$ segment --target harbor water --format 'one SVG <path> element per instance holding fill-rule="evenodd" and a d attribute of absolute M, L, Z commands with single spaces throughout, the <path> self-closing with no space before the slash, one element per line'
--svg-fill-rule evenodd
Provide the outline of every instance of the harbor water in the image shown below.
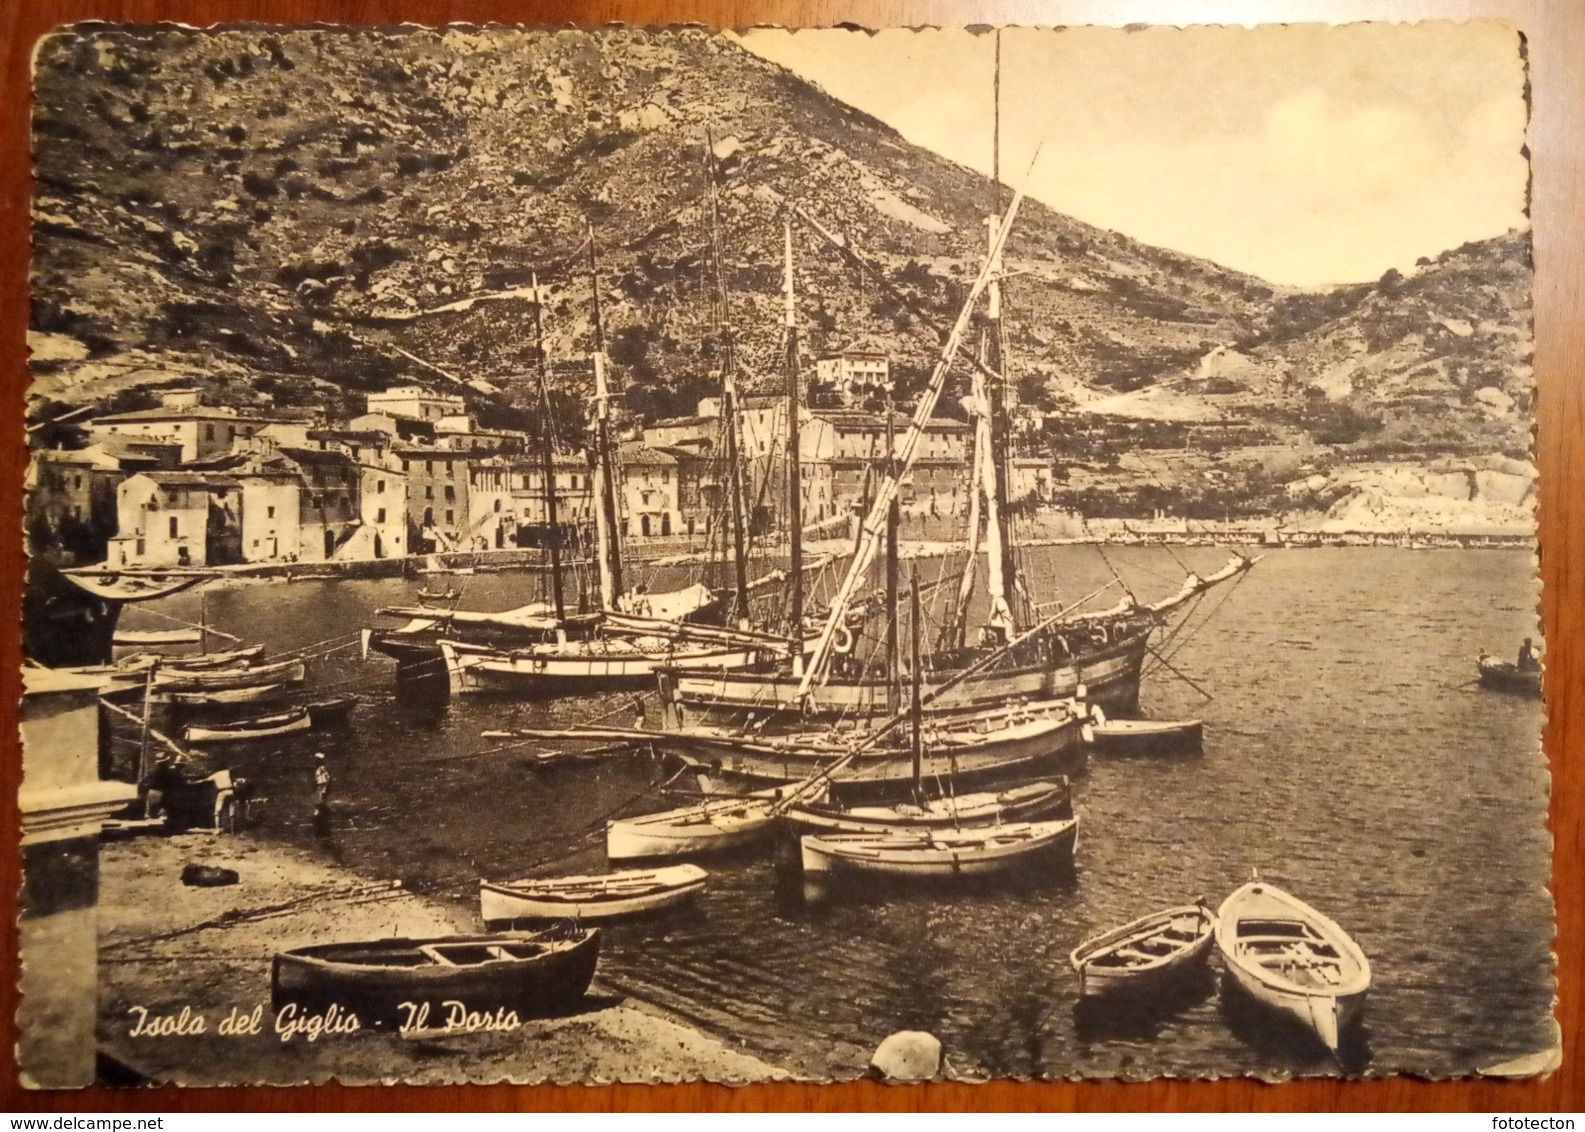
<path fill-rule="evenodd" d="M 1067 954 L 1082 939 L 1156 908 L 1204 897 L 1215 904 L 1256 870 L 1343 924 L 1372 960 L 1375 984 L 1343 1063 L 1350 1072 L 1458 1075 L 1548 1047 L 1553 992 L 1547 773 L 1540 749 L 1541 707 L 1474 686 L 1476 651 L 1508 654 L 1535 631 L 1534 557 L 1526 550 L 1332 549 L 1273 551 L 1244 579 L 1208 594 L 1148 668 L 1142 701 L 1147 715 L 1205 720 L 1204 753 L 1177 757 L 1088 755 L 1072 767 L 1081 833 L 1073 869 L 1042 866 L 1003 884 L 868 891 L 815 902 L 778 881 L 769 850 L 711 863 L 708 890 L 688 909 L 607 929 L 599 979 L 805 1076 L 853 1076 L 883 1036 L 900 1029 L 925 1029 L 942 1038 L 951 1072 L 970 1076 L 1131 1076 L 1337 1072 L 1325 1050 L 1208 979 L 1138 1005 L 1081 1004 Z M 359 655 L 353 636 L 382 604 L 412 604 L 415 581 L 244 582 L 211 587 L 203 600 L 207 623 L 278 652 L 328 641 L 349 643 L 309 665 L 313 689 L 362 695 L 348 732 L 218 750 L 209 757 L 255 784 L 251 835 L 308 847 L 340 865 L 476 908 L 477 879 L 604 870 L 603 820 L 622 809 L 660 808 L 669 768 L 640 754 L 544 765 L 533 746 L 480 737 L 485 730 L 633 717 L 631 694 L 531 703 L 471 696 L 434 704 L 395 698 L 392 661 Z M 1220 549 L 1061 546 L 1027 550 L 1026 568 L 1046 598 L 1083 596 L 1118 574 L 1145 601 L 1175 592 L 1187 568 L 1207 573 L 1226 560 Z M 504 609 L 538 597 L 531 574 L 448 577 L 470 609 Z M 329 828 L 313 822 L 313 751 L 324 750 L 333 776 Z M 153 608 L 196 621 L 201 598 L 190 591 Z M 168 627 L 147 609 L 129 608 L 124 627 Z"/>

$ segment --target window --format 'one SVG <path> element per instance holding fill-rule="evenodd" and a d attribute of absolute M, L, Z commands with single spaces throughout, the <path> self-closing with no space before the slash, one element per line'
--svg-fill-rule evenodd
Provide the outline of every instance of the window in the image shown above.
<path fill-rule="evenodd" d="M 432 460 L 425 460 L 425 473 L 432 475 L 434 470 Z"/>
<path fill-rule="evenodd" d="M 171 516 L 169 519 L 169 537 L 174 539 L 179 537 L 179 516 Z"/>
<path fill-rule="evenodd" d="M 494 512 L 500 512 L 502 508 L 502 501 L 498 496 L 494 501 Z"/>
<path fill-rule="evenodd" d="M 74 478 L 74 487 L 80 490 L 83 486 L 83 480 L 81 475 L 76 475 Z"/>
<path fill-rule="evenodd" d="M 445 474 L 448 478 L 452 476 L 453 472 L 452 463 L 451 459 L 444 461 L 444 470 Z"/>
<path fill-rule="evenodd" d="M 426 485 L 424 489 L 424 496 L 426 500 L 432 500 L 434 497 L 434 490 L 433 485 Z"/>
<path fill-rule="evenodd" d="M 376 524 L 384 524 L 386 521 L 386 508 L 378 508 L 376 514 Z"/>
<path fill-rule="evenodd" d="M 455 502 L 456 495 L 454 486 L 447 484 L 444 489 L 444 497 L 447 502 Z"/>
<path fill-rule="evenodd" d="M 448 525 L 454 524 L 454 512 L 451 510 L 447 510 L 445 514 L 445 520 Z"/>
<path fill-rule="evenodd" d="M 205 440 L 215 440 L 215 429 L 213 424 L 205 425 Z"/>
<path fill-rule="evenodd" d="M 402 469 L 404 473 L 408 472 L 410 470 L 409 461 L 405 459 L 401 461 Z"/>
<path fill-rule="evenodd" d="M 271 519 L 275 518 L 276 508 L 273 506 L 268 506 L 266 510 L 266 517 Z"/>
<path fill-rule="evenodd" d="M 376 480 L 376 494 L 383 494 L 385 490 L 385 480 Z"/>

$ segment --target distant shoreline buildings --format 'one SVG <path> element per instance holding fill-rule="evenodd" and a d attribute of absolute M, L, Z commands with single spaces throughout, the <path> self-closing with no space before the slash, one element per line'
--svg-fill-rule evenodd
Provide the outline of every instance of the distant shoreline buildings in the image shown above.
<path fill-rule="evenodd" d="M 57 447 L 36 447 L 28 481 L 28 533 L 33 553 L 65 552 L 80 566 L 102 562 L 111 567 L 201 567 L 236 564 L 352 561 L 543 545 L 549 533 L 544 452 L 527 432 L 479 428 L 461 397 L 412 383 L 368 394 L 363 415 L 331 422 L 318 412 L 209 406 L 195 388 L 162 389 L 158 407 L 105 413 L 50 432 Z M 800 457 L 805 525 L 844 531 L 870 497 L 888 451 L 888 438 L 907 429 L 907 417 L 859 406 L 889 399 L 889 372 L 884 355 L 858 348 L 818 359 L 818 379 L 800 416 Z M 627 538 L 704 537 L 714 532 L 729 503 L 721 400 L 707 397 L 694 416 L 650 422 L 621 442 L 617 457 L 621 520 Z M 755 531 L 773 530 L 785 506 L 786 397 L 749 394 L 738 405 L 743 503 Z M 932 419 L 901 498 L 905 513 L 952 516 L 966 510 L 972 428 L 961 420 Z M 594 467 L 588 451 L 556 451 L 551 463 L 558 524 L 565 533 L 594 523 Z M 1017 460 L 1013 496 L 1049 498 L 1053 482 L 1049 460 Z"/>

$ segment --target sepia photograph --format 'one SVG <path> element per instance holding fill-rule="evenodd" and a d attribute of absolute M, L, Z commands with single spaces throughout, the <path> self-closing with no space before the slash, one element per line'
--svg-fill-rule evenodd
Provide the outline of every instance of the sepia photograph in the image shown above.
<path fill-rule="evenodd" d="M 1527 41 L 1511 23 L 1481 20 L 1242 27 L 778 29 L 69 24 L 35 44 L 21 733 L 18 1072 L 25 1087 L 758 1081 L 1540 1076 L 1559 1067 L 1537 544 Z"/>

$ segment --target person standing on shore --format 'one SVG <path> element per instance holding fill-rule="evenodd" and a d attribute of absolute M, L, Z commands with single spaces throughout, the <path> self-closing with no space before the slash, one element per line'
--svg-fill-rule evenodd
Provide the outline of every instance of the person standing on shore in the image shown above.
<path fill-rule="evenodd" d="M 331 785 L 331 776 L 325 761 L 325 755 L 321 752 L 316 752 L 314 756 L 314 782 L 317 802 L 317 806 L 322 808 L 327 804 Z"/>

